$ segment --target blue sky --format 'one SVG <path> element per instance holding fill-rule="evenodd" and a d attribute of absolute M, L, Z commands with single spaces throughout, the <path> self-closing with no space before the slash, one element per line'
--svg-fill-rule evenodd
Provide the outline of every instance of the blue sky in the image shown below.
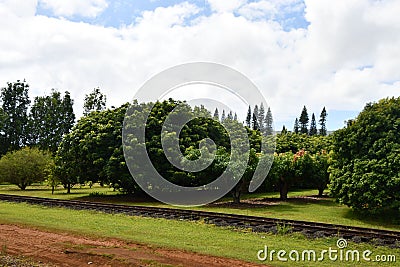
<path fill-rule="evenodd" d="M 154 75 L 166 69 L 183 63 L 202 61 L 219 63 L 235 69 L 249 78 L 259 89 L 272 109 L 276 129 L 281 130 L 283 123 L 290 129 L 304 106 L 318 117 L 324 105 L 328 112 L 328 130 L 344 127 L 344 121 L 355 117 L 368 102 L 373 102 L 385 97 L 399 96 L 400 88 L 400 15 L 400 1 L 394 0 L 379 1 L 371 0 L 338 0 L 334 5 L 328 0 L 134 0 L 0 0 L 0 31 L 0 87 L 9 82 L 24 78 L 31 84 L 31 97 L 46 94 L 53 88 L 63 91 L 68 90 L 75 100 L 75 112 L 81 115 L 84 96 L 97 86 L 108 96 L 108 106 L 117 106 L 132 99 L 140 86 Z M 201 98 L 210 97 L 236 108 L 235 103 L 228 98 L 209 90 Z M 192 88 L 177 94 L 183 99 L 190 99 L 195 95 Z M 247 109 L 241 108 L 237 115 L 244 119 Z"/>

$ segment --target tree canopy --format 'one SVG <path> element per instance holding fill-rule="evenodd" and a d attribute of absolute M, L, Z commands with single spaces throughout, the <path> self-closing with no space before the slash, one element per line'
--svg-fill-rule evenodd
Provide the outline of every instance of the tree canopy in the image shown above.
<path fill-rule="evenodd" d="M 0 159 L 0 181 L 17 185 L 20 189 L 25 190 L 27 186 L 31 185 L 32 183 L 44 181 L 52 171 L 54 164 L 51 155 L 48 153 L 40 151 L 36 148 L 30 148 L 26 147 L 16 151 L 9 152 Z"/>
<path fill-rule="evenodd" d="M 356 119 L 348 123 L 346 127 L 335 132 L 333 136 L 333 150 L 331 172 L 331 182 L 330 189 L 332 194 L 339 202 L 347 205 L 357 210 L 373 213 L 379 212 L 388 209 L 400 210 L 400 98 L 388 98 L 383 99 L 376 103 L 368 103 Z"/>

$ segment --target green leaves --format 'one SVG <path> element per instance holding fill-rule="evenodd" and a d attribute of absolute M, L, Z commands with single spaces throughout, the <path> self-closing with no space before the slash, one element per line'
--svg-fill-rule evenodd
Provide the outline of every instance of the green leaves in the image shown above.
<path fill-rule="evenodd" d="M 378 103 L 371 103 L 366 105 L 364 109 L 355 120 L 348 124 L 346 128 L 336 131 L 333 137 L 334 149 L 331 171 L 331 183 L 330 187 L 332 195 L 336 197 L 338 201 L 363 212 L 376 213 L 389 209 L 399 209 L 400 205 L 399 201 L 400 197 L 400 137 L 399 133 L 400 107 L 400 98 L 389 98 L 380 100 Z"/>
<path fill-rule="evenodd" d="M 73 110 L 73 102 L 68 92 L 67 91 L 62 99 L 60 92 L 53 90 L 49 96 L 36 97 L 30 111 L 29 120 L 29 145 L 36 146 L 43 150 L 48 150 L 55 154 L 62 139 L 63 135 L 68 133 L 74 124 L 75 118 Z"/>
<path fill-rule="evenodd" d="M 5 182 L 11 183 L 16 185 L 23 190 L 28 186 L 35 182 L 41 182 L 48 178 L 52 172 L 54 167 L 54 164 L 50 154 L 48 153 L 42 152 L 35 148 L 30 148 L 26 147 L 20 150 L 8 153 L 1 158 L 0 163 L 0 181 Z"/>

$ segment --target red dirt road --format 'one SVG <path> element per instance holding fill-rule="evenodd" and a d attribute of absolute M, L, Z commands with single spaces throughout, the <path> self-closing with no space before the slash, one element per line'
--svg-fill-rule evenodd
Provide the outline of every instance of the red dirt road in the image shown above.
<path fill-rule="evenodd" d="M 237 267 L 264 266 L 231 259 L 216 257 L 178 250 L 167 249 L 131 243 L 115 239 L 98 239 L 73 235 L 59 232 L 49 232 L 32 228 L 13 225 L 0 225 L 0 245 L 3 251 L 10 255 L 22 255 L 42 264 L 48 266 L 111 266 L 115 267 L 124 266 L 177 266 L 216 267 L 222 266 Z"/>

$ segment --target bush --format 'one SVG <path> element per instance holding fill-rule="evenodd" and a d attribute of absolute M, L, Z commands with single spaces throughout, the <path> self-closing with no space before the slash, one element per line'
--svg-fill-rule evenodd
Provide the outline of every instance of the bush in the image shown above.
<path fill-rule="evenodd" d="M 52 171 L 54 164 L 51 155 L 48 153 L 42 152 L 35 148 L 30 148 L 26 147 L 20 150 L 8 153 L 1 158 L 0 163 L 0 181 L 8 183 L 17 185 L 21 190 L 25 190 L 27 186 L 31 185 L 32 183 L 39 182 L 43 182 L 49 176 Z"/>

